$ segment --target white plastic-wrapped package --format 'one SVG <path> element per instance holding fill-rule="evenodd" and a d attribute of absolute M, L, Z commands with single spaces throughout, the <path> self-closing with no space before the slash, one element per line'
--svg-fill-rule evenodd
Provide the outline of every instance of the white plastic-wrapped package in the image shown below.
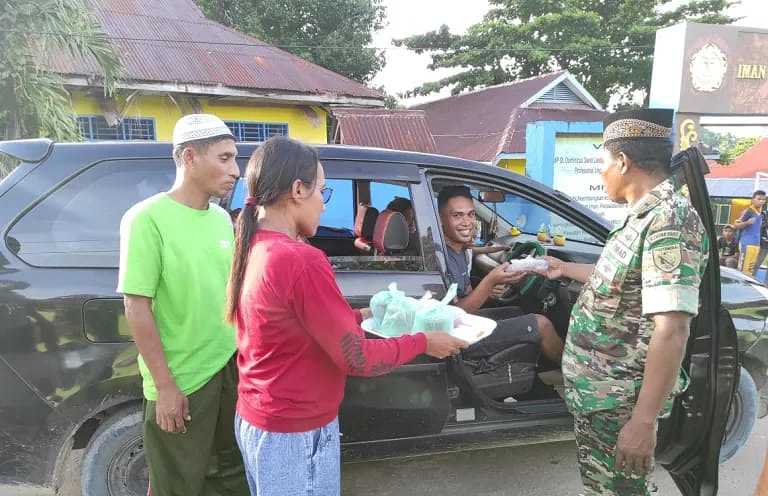
<path fill-rule="evenodd" d="M 549 266 L 547 261 L 543 259 L 529 257 L 521 259 L 516 259 L 510 260 L 505 272 L 543 272 L 548 270 Z"/>

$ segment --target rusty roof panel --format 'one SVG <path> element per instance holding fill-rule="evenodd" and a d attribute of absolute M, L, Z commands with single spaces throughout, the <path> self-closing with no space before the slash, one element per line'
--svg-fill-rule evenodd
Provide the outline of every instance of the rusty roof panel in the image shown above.
<path fill-rule="evenodd" d="M 99 23 L 110 38 L 124 65 L 126 79 L 136 81 L 218 85 L 233 88 L 265 90 L 288 93 L 342 96 L 383 100 L 383 95 L 378 91 L 205 18 L 193 0 L 90 0 L 90 7 Z M 44 63 L 53 70 L 66 75 L 95 76 L 99 73 L 94 60 L 78 60 L 64 54 L 50 55 Z"/>
<path fill-rule="evenodd" d="M 435 142 L 431 134 L 423 111 L 415 110 L 359 109 L 336 108 L 332 111 L 338 122 L 338 129 L 337 134 L 339 143 L 345 144 L 430 153 L 436 153 Z"/>
<path fill-rule="evenodd" d="M 585 121 L 602 121 L 604 112 L 562 105 L 557 108 L 521 108 L 520 106 L 562 75 L 563 71 L 553 73 L 441 99 L 412 107 L 424 110 L 439 153 L 451 156 L 492 163 L 499 153 L 525 153 L 525 135 L 527 123 L 539 120 Z"/>

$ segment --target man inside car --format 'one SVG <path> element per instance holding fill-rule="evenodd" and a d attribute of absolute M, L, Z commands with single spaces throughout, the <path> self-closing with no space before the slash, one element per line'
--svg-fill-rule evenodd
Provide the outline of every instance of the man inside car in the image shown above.
<path fill-rule="evenodd" d="M 524 314 L 516 308 L 480 310 L 486 303 L 504 293 L 507 287 L 520 282 L 526 274 L 519 272 L 507 272 L 508 263 L 501 264 L 486 275 L 477 286 L 473 287 L 470 279 L 471 265 L 471 252 L 465 248 L 473 243 L 475 231 L 476 215 L 474 203 L 470 190 L 465 186 L 446 186 L 440 192 L 438 198 L 438 207 L 446 244 L 446 256 L 447 274 L 450 282 L 458 285 L 458 293 L 456 305 L 469 313 L 478 314 L 493 318 L 499 322 L 495 332 L 480 343 L 487 348 L 496 348 L 503 343 L 514 343 L 529 342 L 538 346 L 545 357 L 556 364 L 560 364 L 563 351 L 563 342 L 549 318 L 539 314 Z"/>

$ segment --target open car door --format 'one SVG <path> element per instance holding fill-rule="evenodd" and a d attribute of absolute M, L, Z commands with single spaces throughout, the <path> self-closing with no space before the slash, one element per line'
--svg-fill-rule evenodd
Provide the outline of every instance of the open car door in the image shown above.
<path fill-rule="evenodd" d="M 704 177 L 709 171 L 706 162 L 697 148 L 690 148 L 673 156 L 672 164 L 673 170 L 687 186 L 691 203 L 698 212 L 710 239 L 709 263 L 701 283 L 700 294 L 700 314 L 693 320 L 685 358 L 683 364 L 689 374 L 691 381 L 688 390 L 677 398 L 670 416 L 660 422 L 656 461 L 669 471 L 684 496 L 708 496 L 717 494 L 718 482 L 719 453 L 729 414 L 732 397 L 737 386 L 739 374 L 737 335 L 729 313 L 721 306 L 719 261 L 716 241 L 717 237 Z"/>

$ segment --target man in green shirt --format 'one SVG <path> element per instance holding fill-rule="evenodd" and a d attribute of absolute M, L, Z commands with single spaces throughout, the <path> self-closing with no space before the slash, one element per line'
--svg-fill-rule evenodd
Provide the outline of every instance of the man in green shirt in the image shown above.
<path fill-rule="evenodd" d="M 658 417 L 669 412 L 672 399 L 686 389 L 687 377 L 681 369 L 691 320 L 699 310 L 699 286 L 708 262 L 709 240 L 701 220 L 670 172 L 673 111 L 659 108 L 611 113 L 604 122 L 604 149 L 602 180 L 610 200 L 629 205 L 627 219 L 612 231 L 596 265 L 568 263 L 550 257 L 549 278 L 565 277 L 583 283 L 582 291 L 573 308 L 562 362 L 566 403 L 574 417 L 579 464 L 586 495 L 647 496 L 650 490 L 648 476 L 652 469 Z"/>
<path fill-rule="evenodd" d="M 204 114 L 183 116 L 176 124 L 173 137 L 176 180 L 170 191 L 153 196 L 128 210 L 122 220 L 118 292 L 124 294 L 126 316 L 139 352 L 139 364 L 145 398 L 144 443 L 149 468 L 151 496 L 196 496 L 248 494 L 241 456 L 234 437 L 233 422 L 237 391 L 237 371 L 234 356 L 236 349 L 234 331 L 224 320 L 224 304 L 233 248 L 233 235 L 231 221 L 226 211 L 208 201 L 212 198 L 227 196 L 239 176 L 234 136 L 218 117 Z"/>

